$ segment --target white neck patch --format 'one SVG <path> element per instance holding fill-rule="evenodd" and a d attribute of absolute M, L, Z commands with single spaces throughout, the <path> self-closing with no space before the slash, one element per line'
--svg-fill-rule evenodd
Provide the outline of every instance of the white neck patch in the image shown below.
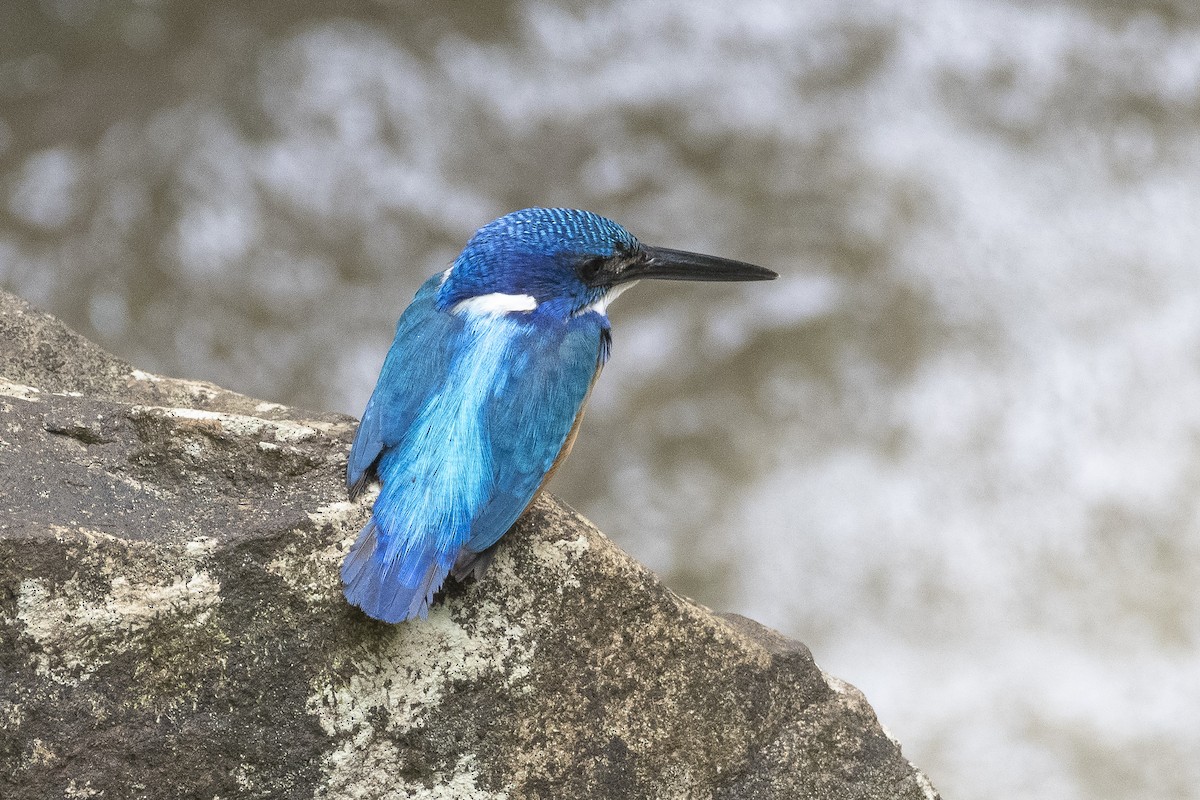
<path fill-rule="evenodd" d="M 456 314 L 467 313 L 475 315 L 490 315 L 523 312 L 530 312 L 536 309 L 538 304 L 534 297 L 526 294 L 491 293 L 465 299 L 452 306 L 451 312 Z"/>

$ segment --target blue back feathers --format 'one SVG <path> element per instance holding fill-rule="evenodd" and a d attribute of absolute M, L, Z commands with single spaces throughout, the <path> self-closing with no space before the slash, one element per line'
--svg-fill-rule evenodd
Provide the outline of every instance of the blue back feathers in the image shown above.
<path fill-rule="evenodd" d="M 371 516 L 341 569 L 347 598 L 374 618 L 394 622 L 425 615 L 434 594 L 452 568 L 464 569 L 503 535 L 532 500 L 569 439 L 592 384 L 608 353 L 609 325 L 602 306 L 607 290 L 588 286 L 579 276 L 580 263 L 638 247 L 636 240 L 618 224 L 588 212 L 564 209 L 525 209 L 494 220 L 476 233 L 450 270 L 427 280 L 399 321 L 394 340 L 352 446 L 346 477 L 353 497 L 376 478 L 383 484 Z"/>

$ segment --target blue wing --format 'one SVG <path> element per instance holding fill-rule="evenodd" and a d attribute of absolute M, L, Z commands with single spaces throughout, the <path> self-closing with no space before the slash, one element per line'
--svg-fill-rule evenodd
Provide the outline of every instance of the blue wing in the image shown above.
<path fill-rule="evenodd" d="M 398 322 L 393 343 L 384 361 L 377 384 L 362 416 L 350 453 L 347 468 L 347 485 L 352 500 L 358 496 L 376 476 L 376 463 L 385 449 L 398 445 L 431 394 L 443 385 L 450 367 L 452 349 L 447 345 L 461 336 L 465 322 L 457 316 L 436 311 L 436 296 L 442 277 L 436 274 L 422 285 Z"/>
<path fill-rule="evenodd" d="M 341 570 L 348 600 L 372 616 L 390 623 L 425 614 L 435 592 L 460 556 L 482 551 L 498 540 L 532 499 L 569 436 L 599 365 L 607 321 L 593 313 L 562 322 L 530 314 L 457 315 L 435 308 L 436 280 L 426 284 L 398 324 L 397 335 L 353 446 L 347 477 L 353 492 L 375 473 L 383 484 L 371 516 Z"/>
<path fill-rule="evenodd" d="M 598 315 L 589 314 L 572 322 L 560 337 L 543 337 L 531 342 L 517 358 L 512 378 L 489 406 L 488 417 L 495 483 L 493 491 L 475 519 L 466 548 L 471 553 L 480 553 L 494 544 L 512 525 L 533 499 L 569 443 L 592 385 L 607 354 L 608 330 L 597 323 Z"/>

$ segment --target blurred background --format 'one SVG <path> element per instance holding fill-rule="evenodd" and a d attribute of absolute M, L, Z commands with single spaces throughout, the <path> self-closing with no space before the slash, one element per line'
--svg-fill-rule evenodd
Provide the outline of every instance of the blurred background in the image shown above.
<path fill-rule="evenodd" d="M 552 488 L 679 591 L 717 609 L 743 613 L 806 641 L 823 668 L 861 687 L 909 756 L 949 798 L 1200 798 L 1200 265 L 1200 11 L 1191 3 L 750 0 L 725 4 L 680 0 L 459 2 L 172 0 L 5 0 L 0 11 L 0 282 L 143 369 L 212 381 L 272 401 L 360 414 L 400 313 L 424 277 L 445 267 L 479 224 L 524 205 L 580 206 L 616 218 L 647 242 L 750 260 L 781 272 L 774 285 L 643 284 L 612 309 L 616 343 L 576 449 Z"/>

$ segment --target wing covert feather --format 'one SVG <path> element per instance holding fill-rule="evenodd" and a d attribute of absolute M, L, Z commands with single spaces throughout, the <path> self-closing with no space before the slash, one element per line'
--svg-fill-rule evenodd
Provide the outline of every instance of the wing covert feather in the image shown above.
<path fill-rule="evenodd" d="M 395 337 L 383 364 L 376 387 L 365 409 L 351 449 L 347 467 L 347 485 L 352 499 L 362 492 L 374 477 L 376 464 L 384 449 L 398 444 L 432 393 L 444 385 L 450 367 L 454 341 L 463 333 L 463 321 L 454 315 L 436 311 L 436 297 L 442 276 L 436 275 L 424 283 L 397 323 Z"/>

